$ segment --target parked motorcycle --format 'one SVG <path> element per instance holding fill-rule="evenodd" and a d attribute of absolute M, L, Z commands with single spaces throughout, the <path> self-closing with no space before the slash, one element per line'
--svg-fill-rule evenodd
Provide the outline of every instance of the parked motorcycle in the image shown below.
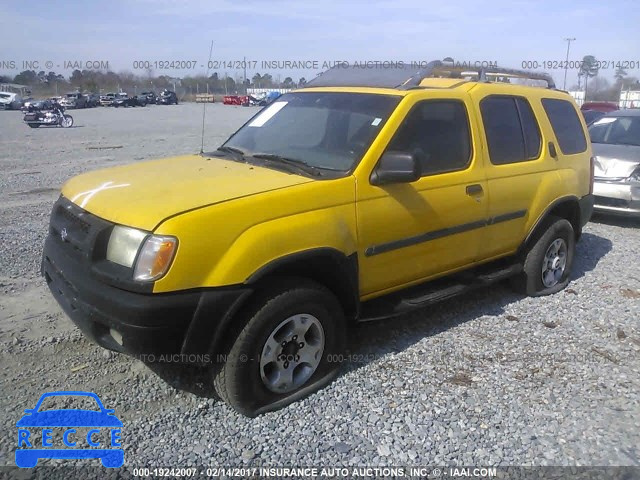
<path fill-rule="evenodd" d="M 51 110 L 41 110 L 35 107 L 30 107 L 23 120 L 30 128 L 38 128 L 40 125 L 59 126 L 66 128 L 73 126 L 73 117 L 64 113 L 64 108 L 58 104 L 51 106 Z"/>

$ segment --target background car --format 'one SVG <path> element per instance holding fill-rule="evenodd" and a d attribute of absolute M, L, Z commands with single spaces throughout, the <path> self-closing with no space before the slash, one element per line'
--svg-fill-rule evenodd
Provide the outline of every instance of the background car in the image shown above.
<path fill-rule="evenodd" d="M 177 105 L 178 103 L 178 99 L 176 93 L 172 91 L 168 90 L 164 90 L 158 97 L 157 102 L 159 104 L 168 105 L 173 104 Z"/>
<path fill-rule="evenodd" d="M 0 109 L 11 110 L 19 110 L 22 105 L 22 98 L 17 93 L 7 92 L 0 92 Z"/>
<path fill-rule="evenodd" d="M 23 112 L 28 110 L 29 106 L 38 101 L 31 97 L 29 97 L 24 99 L 23 98 L 21 109 Z"/>
<path fill-rule="evenodd" d="M 640 109 L 629 109 L 609 113 L 593 123 L 589 129 L 595 161 L 594 181 L 595 211 L 612 214 L 627 215 L 640 218 Z"/>
<path fill-rule="evenodd" d="M 100 96 L 100 105 L 103 106 L 111 106 L 116 96 L 116 93 L 108 93 Z"/>
<path fill-rule="evenodd" d="M 44 99 L 46 100 L 41 100 L 26 102 L 22 109 L 23 112 L 26 112 L 34 110 L 50 110 L 53 106 L 53 102 L 49 99 Z"/>
<path fill-rule="evenodd" d="M 589 126 L 599 119 L 603 117 L 605 114 L 605 112 L 603 112 L 595 110 L 582 110 L 581 112 L 584 118 L 587 125 L 588 126 Z"/>
<path fill-rule="evenodd" d="M 139 94 L 146 96 L 147 102 L 149 104 L 156 104 L 157 102 L 157 95 L 152 91 L 146 91 Z"/>
<path fill-rule="evenodd" d="M 126 93 L 122 93 L 116 95 L 113 100 L 112 105 L 114 107 L 134 107 L 139 105 L 135 97 L 129 97 Z"/>
<path fill-rule="evenodd" d="M 614 111 L 619 110 L 619 106 L 614 103 L 610 102 L 586 102 L 581 106 L 581 110 L 585 111 L 588 110 L 592 110 L 599 111 L 605 113 L 613 112 Z"/>
<path fill-rule="evenodd" d="M 89 94 L 85 94 L 87 101 L 86 107 L 96 107 L 100 105 L 100 95 L 93 93 L 87 93 Z"/>
<path fill-rule="evenodd" d="M 139 94 L 134 97 L 136 101 L 139 106 L 145 106 L 149 103 L 147 95 L 143 94 Z"/>
<path fill-rule="evenodd" d="M 86 108 L 87 104 L 87 97 L 86 97 L 80 93 L 76 92 L 67 93 L 60 103 L 63 107 L 68 108 L 76 108 L 74 109 Z"/>

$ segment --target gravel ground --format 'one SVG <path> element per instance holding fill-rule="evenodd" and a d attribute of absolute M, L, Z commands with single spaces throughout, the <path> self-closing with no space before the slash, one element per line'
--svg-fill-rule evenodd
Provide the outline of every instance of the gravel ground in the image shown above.
<path fill-rule="evenodd" d="M 17 112 L 0 112 L 0 295 L 0 429 L 0 465 L 13 465 L 15 422 L 47 390 L 86 390 L 96 392 L 124 423 L 123 436 L 126 466 L 171 466 L 396 465 L 640 465 L 640 270 L 639 266 L 640 228 L 632 222 L 598 218 L 587 226 L 578 247 L 572 282 L 564 292 L 546 298 L 522 298 L 502 284 L 393 321 L 362 325 L 351 332 L 350 359 L 332 385 L 300 402 L 254 419 L 244 418 L 216 399 L 202 378 L 165 381 L 132 358 L 104 351 L 85 340 L 53 301 L 37 271 L 51 207 L 63 182 L 73 175 L 95 168 L 199 150 L 202 106 L 185 104 L 177 106 L 73 111 L 77 127 L 28 129 Z M 206 145 L 212 149 L 256 111 L 252 108 L 215 105 L 207 109 Z"/>

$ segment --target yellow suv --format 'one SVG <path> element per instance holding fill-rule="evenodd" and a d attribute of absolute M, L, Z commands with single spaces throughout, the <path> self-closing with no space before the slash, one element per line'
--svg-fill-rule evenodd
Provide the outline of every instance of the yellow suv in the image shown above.
<path fill-rule="evenodd" d="M 356 321 L 397 315 L 508 277 L 520 291 L 531 296 L 555 293 L 569 282 L 575 244 L 593 209 L 591 148 L 584 122 L 569 94 L 555 89 L 548 75 L 496 69 L 467 73 L 435 61 L 419 73 L 406 68 L 377 70 L 337 67 L 322 74 L 305 88 L 285 94 L 252 118 L 215 151 L 110 168 L 80 175 L 67 182 L 53 210 L 41 268 L 55 298 L 83 332 L 103 347 L 137 356 L 148 362 L 179 360 L 210 365 L 217 393 L 238 411 L 250 416 L 285 405 L 327 384 L 335 374 L 345 344 L 346 326 Z M 546 88 L 522 85 L 521 78 L 547 82 Z"/>

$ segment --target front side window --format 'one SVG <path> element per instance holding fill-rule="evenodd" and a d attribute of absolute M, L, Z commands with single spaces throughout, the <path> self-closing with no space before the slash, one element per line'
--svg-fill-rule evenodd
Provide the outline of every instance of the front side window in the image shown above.
<path fill-rule="evenodd" d="M 431 100 L 418 103 L 409 113 L 401 125 L 387 148 L 387 151 L 401 151 L 414 153 L 421 165 L 422 176 L 465 169 L 471 160 L 471 142 L 468 118 L 466 109 L 462 101 L 452 100 Z"/>
<path fill-rule="evenodd" d="M 587 148 L 587 143 L 581 123 L 575 108 L 571 102 L 564 100 L 544 98 L 542 104 L 546 112 L 562 153 L 567 155 L 584 152 Z"/>
<path fill-rule="evenodd" d="M 285 158 L 327 171 L 347 173 L 355 167 L 380 131 L 400 100 L 400 96 L 357 93 L 315 92 L 294 92 L 282 95 L 279 99 L 263 109 L 231 137 L 223 146 L 240 151 L 248 158 L 269 156 Z"/>

